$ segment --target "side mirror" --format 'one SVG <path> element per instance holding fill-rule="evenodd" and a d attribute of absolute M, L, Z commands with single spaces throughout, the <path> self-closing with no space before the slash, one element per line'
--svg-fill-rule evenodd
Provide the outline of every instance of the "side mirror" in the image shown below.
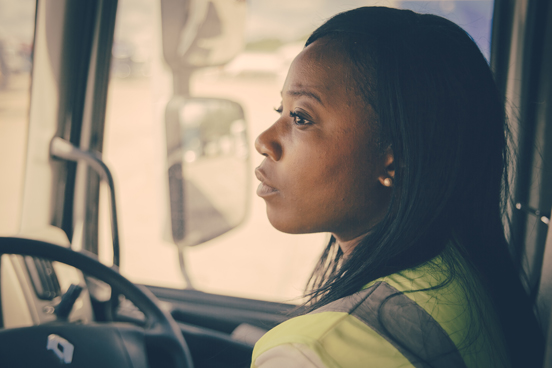
<path fill-rule="evenodd" d="M 177 95 L 173 97 L 167 106 L 165 115 L 169 190 L 172 234 L 173 240 L 179 247 L 192 246 L 205 242 L 231 230 L 242 222 L 245 217 L 248 203 L 249 185 L 249 158 L 246 123 L 241 105 L 229 100 L 209 98 L 192 98 Z"/>
<path fill-rule="evenodd" d="M 161 0 L 162 33 L 163 49 L 165 59 L 173 71 L 191 68 L 197 68 L 222 65 L 231 60 L 238 52 L 242 50 L 245 42 L 244 36 L 245 22 L 247 11 L 247 4 L 245 0 Z"/>

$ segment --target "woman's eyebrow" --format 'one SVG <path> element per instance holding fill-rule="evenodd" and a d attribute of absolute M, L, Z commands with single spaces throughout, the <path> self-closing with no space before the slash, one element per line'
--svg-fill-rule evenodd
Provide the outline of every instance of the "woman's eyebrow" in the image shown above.
<path fill-rule="evenodd" d="M 299 90 L 290 90 L 286 91 L 286 94 L 292 96 L 296 97 L 303 96 L 308 97 L 315 100 L 324 107 L 324 104 L 321 99 L 316 93 L 307 90 L 301 89 L 297 89 Z"/>

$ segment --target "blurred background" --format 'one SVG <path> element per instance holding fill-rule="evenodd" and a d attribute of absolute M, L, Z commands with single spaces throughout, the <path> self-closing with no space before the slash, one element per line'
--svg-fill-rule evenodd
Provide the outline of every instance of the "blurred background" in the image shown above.
<path fill-rule="evenodd" d="M 255 137 L 278 118 L 273 109 L 280 104 L 280 91 L 291 61 L 301 50 L 309 34 L 325 20 L 338 12 L 366 5 L 392 6 L 445 16 L 466 29 L 488 59 L 493 1 L 414 1 L 252 0 L 204 0 L 224 6 L 224 1 L 244 2 L 246 12 L 241 51 L 225 65 L 194 69 L 189 88 L 190 96 L 226 99 L 237 102 L 243 109 L 243 124 L 234 128 L 243 133 L 248 150 L 247 182 L 227 180 L 225 187 L 247 187 L 245 218 L 235 229 L 210 241 L 183 249 L 184 264 L 194 288 L 209 292 L 275 301 L 298 302 L 309 275 L 328 238 L 327 234 L 291 235 L 281 233 L 272 228 L 266 217 L 264 201 L 255 195 L 257 183 L 252 171 L 263 159 L 252 147 Z M 114 173 L 118 204 L 121 235 L 121 272 L 133 281 L 151 285 L 181 288 L 190 286 L 182 276 L 176 247 L 172 235 L 166 174 L 167 156 L 165 109 L 174 92 L 173 75 L 163 56 L 161 7 L 158 0 L 119 0 L 115 37 L 112 50 L 111 75 L 108 97 L 103 157 Z M 17 234 L 25 158 L 35 10 L 36 3 L 32 0 L 0 0 L 0 234 Z M 218 145 L 187 151 L 187 174 L 194 185 L 209 188 L 214 180 L 210 173 L 220 173 L 227 165 L 215 168 L 200 164 L 199 156 L 224 151 L 225 143 L 219 140 Z M 110 241 L 107 191 L 103 189 L 101 199 L 101 259 L 110 262 Z M 206 189 L 207 196 L 214 201 L 219 193 Z"/>

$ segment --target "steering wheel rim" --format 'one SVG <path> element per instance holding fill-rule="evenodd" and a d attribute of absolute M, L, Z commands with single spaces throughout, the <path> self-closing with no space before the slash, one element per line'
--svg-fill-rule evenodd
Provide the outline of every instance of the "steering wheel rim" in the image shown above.
<path fill-rule="evenodd" d="M 37 240 L 12 237 L 0 237 L 0 254 L 11 254 L 24 255 L 43 258 L 63 263 L 73 267 L 110 285 L 113 289 L 122 294 L 144 313 L 146 317 L 146 325 L 143 329 L 150 340 L 155 339 L 162 340 L 164 346 L 170 349 L 177 367 L 182 368 L 193 368 L 193 364 L 189 350 L 179 327 L 170 314 L 159 307 L 157 298 L 147 288 L 140 288 L 131 282 L 114 269 L 101 264 L 98 260 L 83 252 L 77 252 L 61 246 Z"/>

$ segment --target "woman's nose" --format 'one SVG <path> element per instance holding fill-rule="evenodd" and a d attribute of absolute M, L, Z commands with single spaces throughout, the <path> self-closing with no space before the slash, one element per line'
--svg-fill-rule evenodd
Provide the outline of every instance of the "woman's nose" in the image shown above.
<path fill-rule="evenodd" d="M 276 161 L 280 160 L 282 153 L 282 147 L 278 140 L 276 123 L 263 132 L 256 138 L 255 143 L 255 147 L 258 152 L 262 155 L 268 157 L 273 160 Z"/>

